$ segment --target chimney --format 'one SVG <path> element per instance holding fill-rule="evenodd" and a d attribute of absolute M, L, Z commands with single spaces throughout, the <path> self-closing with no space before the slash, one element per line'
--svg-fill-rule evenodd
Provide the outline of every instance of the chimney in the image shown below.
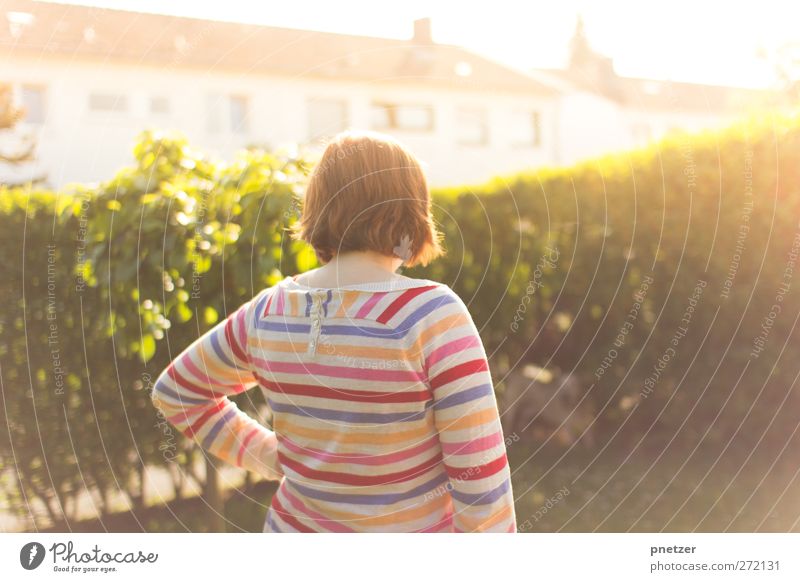
<path fill-rule="evenodd" d="M 412 40 L 416 44 L 433 44 L 431 29 L 431 18 L 429 17 L 414 20 L 414 35 Z"/>

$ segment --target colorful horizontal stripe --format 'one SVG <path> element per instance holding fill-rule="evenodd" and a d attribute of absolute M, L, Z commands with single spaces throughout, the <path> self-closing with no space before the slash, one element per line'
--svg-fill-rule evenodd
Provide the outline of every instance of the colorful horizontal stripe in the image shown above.
<path fill-rule="evenodd" d="M 153 402 L 176 428 L 220 459 L 280 483 L 265 519 L 263 532 L 378 532 L 517 531 L 510 474 L 487 356 L 465 303 L 447 286 L 427 280 L 404 279 L 399 285 L 370 284 L 368 289 L 311 289 L 287 277 L 246 302 L 177 356 L 155 381 Z M 239 409 L 230 398 L 254 387 L 261 389 L 272 417 L 270 428 Z"/>

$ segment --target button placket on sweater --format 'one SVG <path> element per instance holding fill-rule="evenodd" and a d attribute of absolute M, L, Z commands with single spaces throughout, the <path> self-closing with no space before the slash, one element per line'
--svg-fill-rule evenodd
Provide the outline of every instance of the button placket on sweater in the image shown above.
<path fill-rule="evenodd" d="M 312 306 L 310 312 L 311 322 L 310 335 L 307 352 L 310 356 L 316 353 L 321 329 L 322 309 L 322 291 L 312 291 Z"/>

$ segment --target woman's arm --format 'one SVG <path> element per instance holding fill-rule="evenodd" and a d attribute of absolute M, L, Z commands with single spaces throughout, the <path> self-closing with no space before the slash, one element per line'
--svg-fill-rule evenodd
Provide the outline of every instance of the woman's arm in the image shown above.
<path fill-rule="evenodd" d="M 156 380 L 151 396 L 153 403 L 166 417 L 167 421 L 206 450 L 226 462 L 259 474 L 269 480 L 279 480 L 283 475 L 277 457 L 277 439 L 276 434 L 242 411 L 228 397 L 244 392 L 258 384 L 250 365 L 246 339 L 252 332 L 256 307 L 266 290 L 241 306 L 213 328 L 196 340 L 172 361 Z"/>
<path fill-rule="evenodd" d="M 433 399 L 433 410 L 454 505 L 454 531 L 516 532 L 516 518 L 504 437 L 501 427 L 492 379 L 484 347 L 476 327 L 466 306 L 454 291 L 448 288 L 437 300 L 438 304 L 426 319 L 428 323 L 422 333 L 424 366 Z"/>

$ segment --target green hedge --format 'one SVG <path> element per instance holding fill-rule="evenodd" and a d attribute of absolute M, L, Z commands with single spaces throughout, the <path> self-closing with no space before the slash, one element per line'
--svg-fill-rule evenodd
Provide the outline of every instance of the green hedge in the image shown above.
<path fill-rule="evenodd" d="M 791 354 L 796 338 L 800 273 L 795 272 L 777 319 L 769 316 L 800 231 L 800 117 L 778 114 L 749 119 L 725 130 L 675 134 L 647 148 L 605 156 L 568 168 L 548 169 L 497 179 L 480 187 L 451 189 L 439 193 L 438 218 L 445 228 L 451 257 L 430 268 L 430 276 L 450 282 L 472 309 L 499 374 L 531 361 L 579 374 L 598 413 L 598 422 L 612 435 L 621 427 L 637 435 L 649 431 L 670 439 L 677 431 L 688 440 L 722 443 L 735 434 L 740 444 L 755 443 L 778 412 L 764 439 L 783 445 L 797 425 L 788 412 L 798 396 L 789 394 L 797 369 Z M 765 321 L 770 328 L 763 353 L 750 355 Z M 775 361 L 784 346 L 789 353 Z M 681 324 L 688 311 L 688 325 Z"/>
<path fill-rule="evenodd" d="M 787 412 L 799 402 L 787 392 L 796 371 L 786 353 L 775 365 L 782 348 L 792 350 L 800 282 L 792 280 L 757 358 L 751 352 L 777 294 L 798 227 L 800 196 L 800 121 L 792 117 L 766 117 L 719 132 L 677 134 L 649 148 L 608 156 L 564 169 L 546 169 L 495 180 L 480 186 L 435 191 L 435 215 L 444 233 L 448 254 L 428 267 L 406 271 L 408 275 L 439 279 L 451 285 L 471 307 L 498 377 L 528 361 L 579 374 L 608 438 L 651 433 L 666 439 L 679 433 L 686 442 L 726 442 L 731 436 L 754 443 L 766 431 L 767 441 L 782 444 L 797 424 Z M 24 514 L 33 498 L 46 503 L 54 521 L 69 513 L 77 491 L 93 490 L 101 509 L 111 493 L 121 491 L 140 505 L 141 466 L 158 465 L 192 472 L 197 449 L 158 418 L 148 395 L 153 380 L 174 355 L 263 286 L 316 265 L 313 252 L 285 235 L 299 210 L 297 201 L 309 168 L 306 162 L 253 149 L 230 163 L 212 162 L 192 150 L 180 136 L 147 132 L 135 147 L 135 163 L 108 182 L 58 193 L 20 189 L 0 192 L 0 250 L 7 272 L 0 282 L 3 413 L 10 427 L 0 435 L 4 504 Z M 257 392 L 239 398 L 239 406 L 260 413 Z M 693 307 L 685 335 L 678 333 L 689 306 Z M 691 297 L 700 280 L 706 282 L 693 306 Z M 655 378 L 654 365 L 671 354 Z"/>

